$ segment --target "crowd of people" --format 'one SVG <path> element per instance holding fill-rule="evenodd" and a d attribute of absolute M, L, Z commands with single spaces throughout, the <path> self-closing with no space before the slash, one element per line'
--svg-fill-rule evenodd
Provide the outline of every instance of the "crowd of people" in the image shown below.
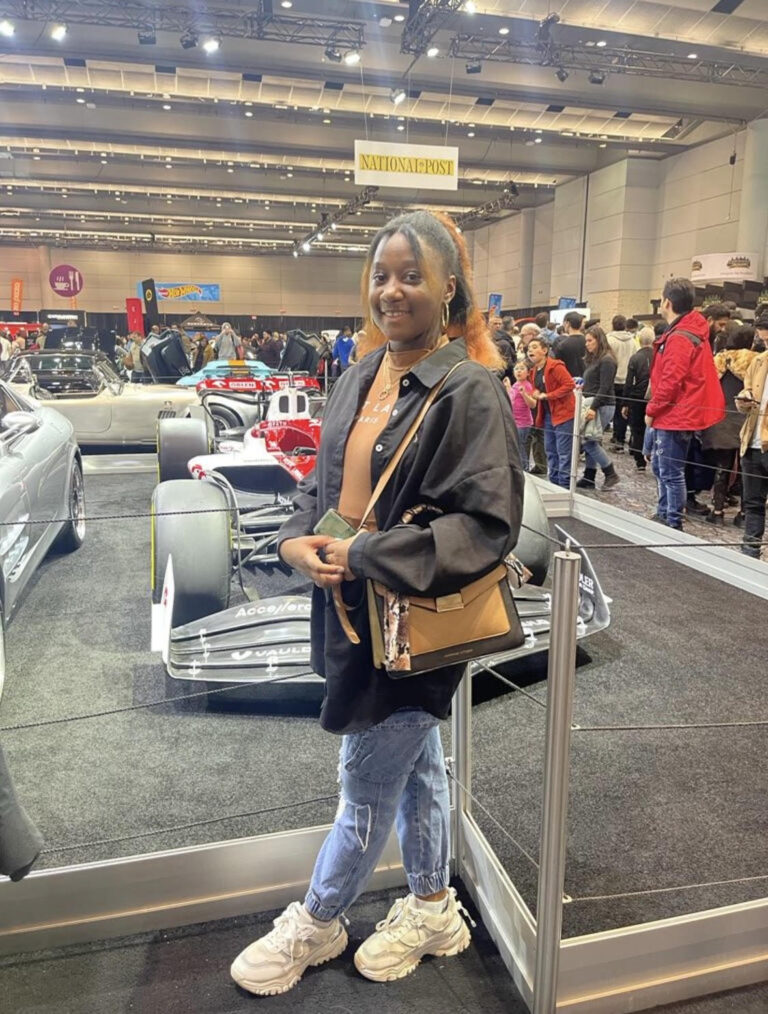
<path fill-rule="evenodd" d="M 31 325 L 27 328 L 19 328 L 12 332 L 10 328 L 0 328 L 0 361 L 8 361 L 14 353 L 21 351 L 38 351 L 44 348 L 51 329 L 49 324 L 44 323 L 40 325 Z"/>
<path fill-rule="evenodd" d="M 566 314 L 562 325 L 553 327 L 545 313 L 518 325 L 512 317 L 491 317 L 489 324 L 505 364 L 504 376 L 520 438 L 523 467 L 534 474 L 547 475 L 552 483 L 568 488 L 571 480 L 574 426 L 578 430 L 584 469 L 575 486 L 594 490 L 602 472 L 601 490 L 610 490 L 620 482 L 613 456 L 628 453 L 640 474 L 650 468 L 659 491 L 653 519 L 680 531 L 685 516 L 698 515 L 711 525 L 724 525 L 726 506 L 739 507 L 732 523 L 744 529 L 743 552 L 759 558 L 768 496 L 768 381 L 768 303 L 757 306 L 754 325 L 741 321 L 735 304 L 718 302 L 696 311 L 694 286 L 688 279 L 670 279 L 665 286 L 658 319 L 651 324 L 616 314 L 609 330 L 575 310 Z M 582 388 L 582 414 L 577 421 L 575 390 Z M 698 498 L 711 490 L 710 505 Z"/>

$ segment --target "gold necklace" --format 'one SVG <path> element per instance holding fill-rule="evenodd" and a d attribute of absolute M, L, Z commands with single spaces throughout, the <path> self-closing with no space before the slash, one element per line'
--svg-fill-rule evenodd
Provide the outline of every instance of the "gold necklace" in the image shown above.
<path fill-rule="evenodd" d="M 384 400 L 388 398 L 395 383 L 403 375 L 429 356 L 439 348 L 446 344 L 448 340 L 445 335 L 440 338 L 435 346 L 424 351 L 424 354 L 412 362 L 403 367 L 398 367 L 393 364 L 392 359 L 392 355 L 388 347 L 385 353 L 383 363 L 385 375 L 385 385 L 378 395 L 378 400 Z"/>

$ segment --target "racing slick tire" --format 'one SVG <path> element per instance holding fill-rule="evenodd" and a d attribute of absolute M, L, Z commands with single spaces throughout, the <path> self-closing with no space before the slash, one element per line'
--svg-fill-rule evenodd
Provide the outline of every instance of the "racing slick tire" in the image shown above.
<path fill-rule="evenodd" d="M 80 548 L 84 542 L 86 530 L 84 482 L 81 462 L 75 457 L 72 464 L 67 502 L 67 513 L 68 519 L 56 539 L 52 547 L 55 552 L 73 552 Z"/>
<path fill-rule="evenodd" d="M 224 430 L 232 429 L 236 429 L 244 426 L 244 421 L 237 412 L 216 402 L 208 406 L 213 422 L 215 433 L 217 437 L 221 435 Z"/>
<path fill-rule="evenodd" d="M 524 502 L 521 531 L 514 552 L 518 559 L 533 573 L 529 583 L 540 586 L 545 580 L 551 560 L 552 544 L 549 540 L 549 524 L 544 503 L 533 479 L 525 473 Z"/>
<path fill-rule="evenodd" d="M 207 428 L 204 420 L 192 418 L 182 419 L 163 419 L 158 422 L 157 439 L 158 482 L 173 480 L 190 479 L 188 463 L 191 458 L 209 453 L 210 449 Z"/>
<path fill-rule="evenodd" d="M 156 603 L 161 600 L 168 559 L 172 557 L 174 586 L 173 627 L 185 624 L 225 609 L 229 606 L 232 553 L 230 527 L 230 513 L 224 493 L 209 482 L 189 479 L 161 482 L 153 491 L 151 507 L 151 563 L 152 601 Z"/>

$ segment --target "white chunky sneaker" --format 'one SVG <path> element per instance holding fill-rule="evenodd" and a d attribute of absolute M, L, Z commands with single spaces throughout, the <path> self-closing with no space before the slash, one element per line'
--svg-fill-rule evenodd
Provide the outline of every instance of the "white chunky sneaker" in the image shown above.
<path fill-rule="evenodd" d="M 293 902 L 274 922 L 274 929 L 241 952 L 231 966 L 231 977 L 243 988 L 256 995 L 266 996 L 284 993 L 297 984 L 308 967 L 320 965 L 340 955 L 348 945 L 347 931 L 338 917 L 325 926 L 314 920 L 301 903 Z"/>
<path fill-rule="evenodd" d="M 415 969 L 425 955 L 448 956 L 459 954 L 469 946 L 472 937 L 462 915 L 474 926 L 468 913 L 456 896 L 456 889 L 450 888 L 442 910 L 432 903 L 422 908 L 414 895 L 410 894 L 404 899 L 398 899 L 390 910 L 385 920 L 378 923 L 375 931 L 358 949 L 354 958 L 355 966 L 362 975 L 374 981 L 385 982 L 405 977 Z"/>

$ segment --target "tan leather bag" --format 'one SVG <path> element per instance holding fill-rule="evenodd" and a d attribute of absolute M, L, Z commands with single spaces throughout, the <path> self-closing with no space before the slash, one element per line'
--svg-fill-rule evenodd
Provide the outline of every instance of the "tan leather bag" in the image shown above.
<path fill-rule="evenodd" d="M 502 560 L 492 571 L 451 594 L 432 598 L 401 596 L 407 603 L 407 619 L 410 665 L 409 669 L 386 669 L 391 678 L 407 677 L 451 665 L 465 663 L 482 656 L 513 649 L 522 645 L 525 639 L 509 582 L 507 563 Z M 384 642 L 385 612 L 392 594 L 379 582 L 368 580 L 366 590 L 374 666 L 385 669 L 386 657 Z M 376 485 L 360 525 L 361 530 L 439 392 L 459 362 L 430 392 L 417 416 L 398 447 Z M 360 644 L 360 640 L 351 623 L 338 585 L 334 590 L 333 598 L 341 626 L 352 643 Z"/>

